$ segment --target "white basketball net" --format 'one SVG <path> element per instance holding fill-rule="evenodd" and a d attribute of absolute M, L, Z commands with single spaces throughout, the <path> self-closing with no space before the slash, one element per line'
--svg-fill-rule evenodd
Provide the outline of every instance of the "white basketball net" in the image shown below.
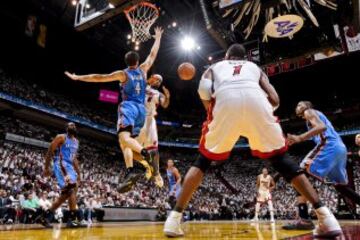
<path fill-rule="evenodd" d="M 137 42 L 144 42 L 150 39 L 151 38 L 150 29 L 150 28 L 154 23 L 157 19 L 159 15 L 159 11 L 158 8 L 154 5 L 148 2 L 142 2 L 125 11 L 125 14 L 129 21 L 132 29 L 132 40 Z"/>

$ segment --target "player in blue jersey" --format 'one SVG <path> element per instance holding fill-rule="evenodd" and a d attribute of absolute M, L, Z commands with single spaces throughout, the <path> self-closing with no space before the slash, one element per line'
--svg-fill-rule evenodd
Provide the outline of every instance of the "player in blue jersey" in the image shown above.
<path fill-rule="evenodd" d="M 346 167 L 347 159 L 347 149 L 338 133 L 335 130 L 332 124 L 322 112 L 314 109 L 312 103 L 308 101 L 300 101 L 296 108 L 296 115 L 304 119 L 307 125 L 308 131 L 300 135 L 296 135 L 288 134 L 288 139 L 289 145 L 291 145 L 308 140 L 313 140 L 317 146 L 304 158 L 300 165 L 308 174 L 325 183 L 332 184 L 335 188 L 343 197 L 349 207 L 356 207 L 356 204 L 360 204 L 360 197 L 348 184 L 348 179 Z M 312 229 L 314 226 L 310 219 L 305 198 L 299 195 L 298 198 L 298 209 L 300 219 L 294 223 L 284 226 L 284 228 L 289 230 L 298 229 Z"/>
<path fill-rule="evenodd" d="M 108 82 L 119 81 L 121 89 L 122 101 L 119 105 L 118 112 L 118 116 L 117 129 L 120 148 L 122 149 L 127 170 L 123 183 L 119 186 L 118 191 L 123 192 L 129 191 L 142 174 L 140 174 L 134 170 L 133 161 L 133 152 L 143 155 L 141 156 L 150 163 L 155 164 L 153 159 L 156 154 L 155 151 L 148 150 L 139 144 L 140 143 L 134 139 L 139 133 L 144 124 L 146 115 L 145 104 L 145 99 L 147 80 L 147 73 L 152 66 L 155 60 L 159 50 L 163 29 L 158 26 L 155 30 L 155 41 L 149 55 L 143 63 L 139 64 L 140 57 L 137 52 L 131 51 L 125 55 L 125 62 L 127 66 L 126 70 L 121 70 L 108 74 L 102 74 L 78 75 L 65 72 L 66 75 L 73 80 L 77 80 L 87 82 L 103 83 Z"/>
<path fill-rule="evenodd" d="M 53 172 L 61 191 L 60 197 L 54 202 L 50 208 L 39 217 L 40 223 L 46 227 L 51 227 L 49 220 L 50 215 L 67 200 L 68 200 L 70 215 L 67 224 L 68 227 L 77 227 L 81 225 L 76 220 L 77 204 L 76 197 L 77 187 L 80 181 L 80 172 L 77 158 L 77 154 L 79 146 L 79 143 L 77 139 L 77 130 L 74 123 L 70 122 L 67 125 L 65 134 L 60 134 L 55 137 L 51 143 L 45 158 L 44 176 L 48 177 L 52 175 L 51 172 L 50 164 L 52 160 L 54 161 L 53 168 Z"/>
<path fill-rule="evenodd" d="M 175 167 L 174 162 L 172 159 L 168 159 L 167 164 L 167 176 L 169 184 L 169 200 L 171 204 L 172 205 L 176 203 L 176 199 L 177 199 L 180 193 L 181 189 L 181 176 L 177 168 Z"/>

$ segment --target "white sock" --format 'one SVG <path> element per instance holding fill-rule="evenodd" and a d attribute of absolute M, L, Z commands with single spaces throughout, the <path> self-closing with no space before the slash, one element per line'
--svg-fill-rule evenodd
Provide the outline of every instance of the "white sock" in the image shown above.
<path fill-rule="evenodd" d="M 321 219 L 328 216 L 332 215 L 331 211 L 325 206 L 324 206 L 322 207 L 321 207 L 315 210 L 316 216 L 317 214 L 318 219 Z"/>
<path fill-rule="evenodd" d="M 182 213 L 178 212 L 173 210 L 172 212 L 171 210 L 169 217 L 172 217 L 177 218 L 182 216 Z"/>
<path fill-rule="evenodd" d="M 258 214 L 260 210 L 260 203 L 257 202 L 255 208 L 255 214 L 254 218 L 258 219 L 256 218 L 258 218 Z"/>
<path fill-rule="evenodd" d="M 268 205 L 270 213 L 270 219 L 273 220 L 274 220 L 274 213 L 273 204 L 271 200 L 269 202 L 268 200 Z"/>

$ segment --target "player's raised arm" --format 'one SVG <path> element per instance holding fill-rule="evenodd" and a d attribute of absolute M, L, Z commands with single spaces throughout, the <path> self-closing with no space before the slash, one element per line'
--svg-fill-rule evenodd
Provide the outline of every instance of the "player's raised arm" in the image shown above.
<path fill-rule="evenodd" d="M 55 154 L 56 149 L 62 145 L 65 141 L 65 136 L 62 134 L 60 134 L 56 136 L 51 143 L 45 156 L 45 161 L 44 174 L 45 176 L 49 176 L 51 175 L 50 164 Z"/>
<path fill-rule="evenodd" d="M 152 66 L 156 58 L 160 47 L 161 39 L 163 33 L 163 29 L 160 27 L 156 27 L 155 30 L 155 34 L 154 39 L 155 37 L 155 41 L 154 43 L 150 53 L 146 59 L 140 66 L 140 67 L 144 73 L 147 73 Z"/>
<path fill-rule="evenodd" d="M 211 103 L 212 96 L 212 92 L 213 76 L 212 70 L 213 69 L 209 68 L 203 74 L 199 84 L 198 93 L 207 112 L 209 108 Z"/>
<path fill-rule="evenodd" d="M 92 82 L 96 83 L 107 82 L 111 82 L 116 81 L 125 82 L 127 79 L 126 73 L 124 71 L 120 70 L 118 71 L 116 71 L 109 74 L 97 74 L 79 75 L 73 74 L 66 71 L 65 74 L 67 76 L 71 79 L 75 81 Z"/>
<path fill-rule="evenodd" d="M 271 104 L 275 109 L 279 107 L 280 101 L 279 97 L 275 89 L 269 81 L 269 80 L 266 74 L 262 71 L 261 72 L 260 82 L 260 87 L 265 91 L 268 96 L 268 99 Z"/>
<path fill-rule="evenodd" d="M 160 104 L 164 109 L 168 108 L 168 107 L 170 103 L 170 93 L 168 89 L 164 86 L 161 88 L 163 89 L 163 93 L 160 93 Z"/>

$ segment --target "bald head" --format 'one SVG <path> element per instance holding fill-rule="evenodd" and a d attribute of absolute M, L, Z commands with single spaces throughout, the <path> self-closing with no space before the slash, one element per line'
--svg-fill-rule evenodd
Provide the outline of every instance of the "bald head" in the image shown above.
<path fill-rule="evenodd" d="M 246 55 L 246 51 L 245 47 L 241 44 L 232 44 L 228 49 L 226 53 L 225 59 L 228 60 L 244 60 Z"/>

